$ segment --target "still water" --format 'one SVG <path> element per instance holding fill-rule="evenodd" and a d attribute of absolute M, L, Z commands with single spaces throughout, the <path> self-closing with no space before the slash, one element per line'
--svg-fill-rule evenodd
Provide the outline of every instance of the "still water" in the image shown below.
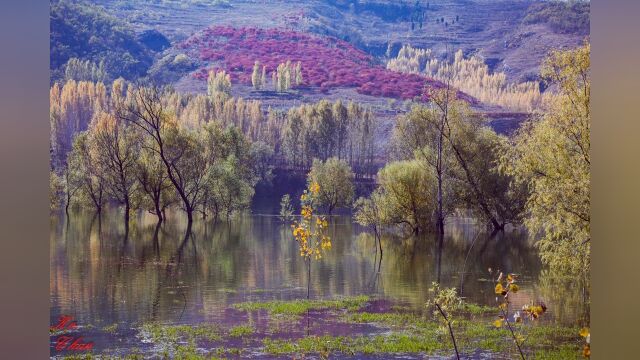
<path fill-rule="evenodd" d="M 72 315 L 78 323 L 98 328 L 118 323 L 132 328 L 148 321 L 171 323 L 229 322 L 229 304 L 245 301 L 306 298 L 307 275 L 305 264 L 299 254 L 288 224 L 271 215 L 248 214 L 230 221 L 195 221 L 190 232 L 186 232 L 186 221 L 182 214 L 173 212 L 160 228 L 152 215 L 140 213 L 136 215 L 128 230 L 123 226 L 121 213 L 108 209 L 100 218 L 88 212 L 54 215 L 51 220 L 50 255 L 50 313 L 52 325 L 62 315 Z M 487 269 L 499 270 L 520 274 L 521 291 L 512 298 L 514 308 L 531 301 L 544 301 L 549 308 L 546 320 L 573 326 L 588 317 L 587 299 L 582 288 L 576 281 L 560 281 L 543 269 L 531 239 L 523 230 L 514 230 L 492 237 L 467 220 L 459 219 L 449 223 L 441 249 L 432 236 L 416 237 L 385 235 L 382 240 L 383 256 L 376 249 L 375 241 L 369 230 L 353 223 L 349 216 L 330 217 L 329 233 L 333 243 L 332 249 L 320 260 L 313 263 L 311 273 L 311 298 L 322 298 L 365 294 L 423 311 L 432 281 L 459 288 L 468 301 L 495 306 L 494 284 Z"/>

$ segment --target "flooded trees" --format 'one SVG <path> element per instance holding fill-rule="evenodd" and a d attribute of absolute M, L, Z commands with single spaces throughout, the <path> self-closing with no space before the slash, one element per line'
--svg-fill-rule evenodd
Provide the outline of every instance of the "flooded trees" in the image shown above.
<path fill-rule="evenodd" d="M 501 162 L 502 169 L 519 183 L 531 189 L 527 199 L 527 215 L 525 223 L 531 232 L 544 234 L 538 244 L 543 262 L 549 265 L 556 271 L 587 274 L 590 264 L 590 60 L 590 44 L 574 50 L 553 52 L 542 68 L 542 74 L 545 79 L 558 87 L 558 94 L 542 117 L 525 125 L 519 132 Z"/>
<path fill-rule="evenodd" d="M 377 206 L 385 215 L 386 224 L 405 225 L 414 233 L 418 233 L 433 229 L 432 222 L 434 212 L 437 204 L 433 201 L 436 197 L 435 178 L 432 173 L 426 171 L 424 165 L 418 160 L 391 162 L 378 172 L 378 181 L 379 185 L 372 198 Z"/>
<path fill-rule="evenodd" d="M 373 175 L 373 160 L 375 152 L 375 141 L 374 137 L 377 126 L 377 121 L 370 108 L 365 108 L 354 102 L 349 102 L 346 107 L 340 100 L 333 103 L 323 100 L 318 103 L 292 108 L 288 111 L 281 132 L 282 153 L 290 165 L 304 169 L 309 169 L 314 158 L 324 160 L 333 157 L 347 161 L 357 177 L 365 175 Z"/>
<path fill-rule="evenodd" d="M 497 164 L 507 141 L 488 127 L 480 115 L 472 112 L 466 102 L 457 98 L 455 92 L 443 90 L 432 94 L 431 107 L 416 106 L 405 116 L 400 118 L 394 130 L 394 148 L 395 156 L 400 159 L 418 159 L 435 178 L 435 191 L 433 200 L 436 204 L 434 216 L 435 228 L 438 232 L 443 233 L 445 219 L 457 209 L 471 210 L 477 218 L 486 223 L 495 231 L 502 230 L 507 223 L 517 223 L 522 213 L 525 195 L 522 187 L 510 187 L 511 176 L 498 171 Z"/>
<path fill-rule="evenodd" d="M 320 190 L 317 196 L 317 200 L 318 204 L 326 207 L 330 216 L 335 208 L 342 207 L 348 207 L 352 205 L 354 194 L 354 188 L 353 181 L 354 175 L 349 166 L 344 160 L 340 160 L 334 157 L 323 162 L 317 159 L 314 160 L 311 170 L 306 177 L 309 184 L 320 184 Z"/>
<path fill-rule="evenodd" d="M 119 121 L 112 115 L 104 112 L 96 113 L 89 130 L 90 143 L 94 150 L 96 165 L 98 169 L 97 175 L 102 179 L 108 193 L 109 197 L 125 207 L 124 214 L 125 223 L 128 224 L 130 211 L 132 207 L 132 199 L 137 186 L 136 171 L 136 160 L 139 154 L 139 143 L 138 134 L 121 121 Z"/>

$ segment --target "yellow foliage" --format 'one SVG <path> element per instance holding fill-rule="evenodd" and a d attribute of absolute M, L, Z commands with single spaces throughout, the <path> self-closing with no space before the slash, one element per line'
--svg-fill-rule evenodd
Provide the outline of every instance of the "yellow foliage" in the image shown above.
<path fill-rule="evenodd" d="M 331 238 L 325 234 L 328 227 L 328 222 L 325 217 L 314 215 L 314 204 L 316 197 L 320 190 L 320 186 L 315 182 L 310 184 L 301 197 L 302 206 L 301 211 L 301 222 L 292 224 L 292 233 L 299 246 L 300 254 L 307 262 L 313 259 L 317 260 L 321 259 L 324 251 L 331 248 Z"/>
<path fill-rule="evenodd" d="M 454 87 L 478 99 L 482 102 L 501 106 L 511 110 L 531 112 L 544 104 L 550 96 L 542 94 L 539 89 L 539 83 L 535 81 L 529 81 L 517 84 L 507 82 L 505 72 L 490 73 L 488 67 L 480 57 L 476 56 L 464 58 L 462 50 L 456 51 L 453 63 L 442 62 L 434 58 L 431 49 L 420 49 L 404 46 L 395 59 L 390 59 L 387 64 L 387 68 L 398 72 L 417 73 L 423 73 L 438 80 L 449 83 Z"/>

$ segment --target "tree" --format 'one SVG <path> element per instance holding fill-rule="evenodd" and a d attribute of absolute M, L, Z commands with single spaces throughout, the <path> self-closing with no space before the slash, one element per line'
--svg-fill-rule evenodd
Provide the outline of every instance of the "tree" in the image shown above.
<path fill-rule="evenodd" d="M 301 257 L 303 257 L 307 266 L 307 298 L 310 298 L 311 264 L 312 259 L 318 260 L 322 258 L 322 254 L 331 248 L 331 239 L 326 234 L 328 223 L 325 217 L 315 215 L 315 206 L 322 187 L 317 183 L 310 183 L 308 187 L 300 198 L 301 202 L 301 221 L 292 223 L 293 235 L 299 247 Z"/>
<path fill-rule="evenodd" d="M 50 206 L 50 210 L 55 210 L 61 207 L 64 201 L 62 200 L 65 189 L 64 182 L 63 178 L 57 175 L 54 171 L 50 171 L 49 188 Z"/>
<path fill-rule="evenodd" d="M 374 191 L 369 198 L 360 197 L 354 204 L 354 209 L 355 211 L 354 218 L 357 223 L 363 226 L 371 227 L 374 233 L 375 239 L 378 244 L 380 252 L 382 255 L 381 232 L 383 227 L 390 224 L 389 221 L 389 217 L 382 205 L 383 201 L 381 192 Z"/>
<path fill-rule="evenodd" d="M 498 156 L 496 149 L 498 138 L 493 131 L 484 125 L 482 118 L 472 114 L 467 103 L 456 98 L 455 94 L 447 95 L 440 92 L 433 97 L 433 101 L 442 113 L 447 113 L 441 129 L 444 139 L 447 143 L 455 159 L 456 176 L 465 194 L 463 199 L 467 208 L 473 209 L 492 226 L 494 231 L 503 230 L 506 223 L 518 219 L 518 208 L 512 218 L 507 219 L 501 218 L 499 214 L 508 215 L 504 208 L 508 206 L 509 199 L 505 199 L 505 203 L 494 201 L 496 196 L 500 196 L 500 191 L 494 191 L 490 186 L 505 182 L 498 179 L 501 175 L 494 171 Z M 488 183 L 484 181 L 492 171 L 493 173 L 493 181 Z M 506 190 L 503 186 L 502 190 Z"/>
<path fill-rule="evenodd" d="M 205 181 L 206 186 L 202 204 L 203 212 L 210 209 L 216 217 L 224 214 L 227 219 L 235 212 L 246 209 L 249 205 L 254 193 L 254 186 L 259 178 L 255 155 L 252 144 L 241 132 L 237 127 L 229 126 L 224 129 L 216 122 L 205 125 L 203 129 L 204 160 L 209 166 Z"/>
<path fill-rule="evenodd" d="M 587 274 L 590 266 L 590 59 L 590 47 L 588 43 L 578 49 L 552 52 L 542 67 L 541 74 L 549 83 L 557 86 L 558 93 L 543 116 L 524 125 L 513 141 L 513 147 L 506 152 L 501 162 L 501 167 L 504 172 L 513 176 L 518 183 L 526 185 L 530 191 L 526 204 L 527 216 L 524 222 L 533 233 L 543 233 L 538 245 L 543 261 L 556 271 Z"/>
<path fill-rule="evenodd" d="M 98 176 L 102 178 L 103 182 L 110 197 L 125 206 L 124 215 L 125 224 L 128 224 L 130 211 L 132 207 L 132 201 L 137 184 L 136 171 L 136 160 L 139 154 L 139 138 L 137 133 L 123 122 L 118 120 L 110 114 L 103 112 L 96 114 L 89 131 L 90 143 L 94 148 L 95 158 L 98 171 Z"/>
<path fill-rule="evenodd" d="M 158 222 L 161 223 L 164 219 L 165 209 L 171 205 L 176 199 L 175 191 L 168 177 L 165 166 L 159 156 L 153 150 L 153 145 L 146 145 L 142 144 L 140 156 L 137 159 L 137 178 L 144 196 L 142 200 L 142 205 L 150 212 L 158 217 Z"/>
<path fill-rule="evenodd" d="M 320 191 L 317 197 L 318 204 L 325 206 L 330 216 L 335 208 L 349 206 L 351 205 L 354 197 L 353 173 L 347 163 L 334 157 L 329 159 L 325 163 L 315 158 L 311 170 L 307 176 L 308 184 L 316 183 L 320 185 Z"/>
<path fill-rule="evenodd" d="M 450 169 L 453 163 L 451 152 L 445 144 L 444 131 L 449 115 L 449 102 L 448 97 L 452 92 L 444 91 L 440 108 L 429 108 L 422 106 L 414 106 L 409 114 L 400 119 L 394 132 L 396 151 L 401 157 L 406 159 L 411 158 L 410 154 L 414 151 L 416 157 L 420 159 L 422 164 L 427 167 L 429 172 L 433 172 L 436 182 L 435 194 L 436 204 L 435 215 L 436 229 L 441 236 L 444 232 L 444 224 L 446 216 L 456 207 L 455 199 L 452 195 L 453 189 L 450 179 Z"/>
<path fill-rule="evenodd" d="M 212 70 L 208 74 L 207 84 L 208 86 L 208 93 L 211 98 L 220 98 L 224 100 L 228 99 L 230 97 L 231 87 L 231 77 L 224 70 L 216 72 Z"/>
<path fill-rule="evenodd" d="M 259 90 L 261 89 L 263 85 L 261 81 L 262 79 L 260 71 L 260 66 L 259 61 L 255 61 L 253 68 L 251 80 L 252 80 L 252 84 L 254 88 L 254 89 Z"/>
<path fill-rule="evenodd" d="M 169 179 L 177 192 L 187 216 L 189 226 L 192 222 L 194 212 L 202 195 L 203 179 L 206 173 L 206 163 L 203 158 L 204 150 L 196 135 L 186 130 L 179 129 L 175 119 L 166 112 L 161 97 L 161 90 L 157 88 L 136 87 L 131 90 L 129 95 L 130 101 L 117 104 L 116 109 L 116 116 L 120 119 L 127 121 L 135 126 L 151 139 L 148 149 L 157 154 L 163 163 Z"/>
<path fill-rule="evenodd" d="M 280 202 L 280 206 L 279 219 L 284 222 L 287 221 L 292 221 L 294 217 L 293 215 L 294 211 L 293 208 L 289 194 L 284 194 L 286 195 L 283 195 Z"/>
<path fill-rule="evenodd" d="M 426 170 L 425 165 L 418 160 L 409 160 L 389 163 L 379 171 L 377 176 L 379 184 L 372 197 L 378 209 L 379 214 L 383 214 L 383 218 L 387 224 L 406 225 L 415 233 L 423 232 L 432 228 L 432 222 L 437 206 L 436 200 L 437 184 L 434 174 Z"/>
<path fill-rule="evenodd" d="M 86 131 L 76 135 L 69 157 L 69 175 L 71 182 L 80 184 L 79 189 L 82 200 L 91 204 L 95 209 L 98 214 L 102 211 L 104 200 L 105 185 L 102 177 L 99 176 L 95 158 L 96 155 L 90 143 L 90 139 Z"/>

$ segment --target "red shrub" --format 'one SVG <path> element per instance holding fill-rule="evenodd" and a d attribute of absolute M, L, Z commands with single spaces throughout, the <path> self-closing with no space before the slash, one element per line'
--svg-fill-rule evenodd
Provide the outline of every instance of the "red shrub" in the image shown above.
<path fill-rule="evenodd" d="M 237 28 L 220 26 L 209 28 L 177 45 L 193 56 L 217 68 L 224 69 L 229 72 L 234 80 L 246 84 L 251 84 L 251 74 L 255 60 L 266 66 L 268 78 L 278 65 L 289 60 L 293 62 L 301 62 L 304 85 L 319 87 L 323 93 L 333 88 L 344 87 L 356 88 L 362 94 L 407 99 L 419 97 L 427 101 L 429 88 L 442 88 L 443 84 L 435 80 L 416 74 L 405 74 L 391 71 L 376 63 L 371 56 L 344 41 L 328 37 L 321 37 L 292 31 L 275 29 Z M 194 73 L 194 78 L 207 79 L 207 69 L 201 69 Z M 474 100 L 465 94 L 460 94 L 468 100 Z"/>

